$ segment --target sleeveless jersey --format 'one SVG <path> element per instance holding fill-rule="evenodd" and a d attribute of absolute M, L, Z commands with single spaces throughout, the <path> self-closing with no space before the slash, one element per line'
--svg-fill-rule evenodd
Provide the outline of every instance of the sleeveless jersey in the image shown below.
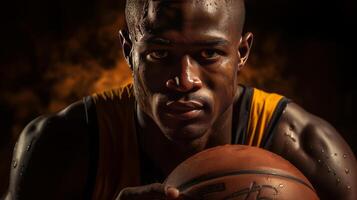
<path fill-rule="evenodd" d="M 92 190 L 92 199 L 114 199 L 123 188 L 142 185 L 140 165 L 140 151 L 136 134 L 135 109 L 135 98 L 133 94 L 133 87 L 130 83 L 128 86 L 120 89 L 107 91 L 99 94 L 94 94 L 91 98 L 95 108 L 98 133 L 96 138 L 98 139 L 97 146 L 96 169 L 94 174 Z M 287 99 L 280 95 L 272 93 L 267 93 L 258 89 L 249 87 L 243 86 L 244 90 L 240 99 L 233 108 L 232 144 L 242 144 L 264 148 L 268 146 L 273 136 L 274 128 L 280 117 L 288 101 Z"/>

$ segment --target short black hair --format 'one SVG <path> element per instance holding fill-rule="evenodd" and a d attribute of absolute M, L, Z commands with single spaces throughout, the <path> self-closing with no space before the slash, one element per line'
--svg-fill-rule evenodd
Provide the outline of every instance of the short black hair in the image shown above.
<path fill-rule="evenodd" d="M 126 0 L 125 13 L 125 18 L 126 28 L 131 36 L 136 37 L 136 32 L 141 30 L 140 26 L 139 28 L 138 26 L 140 21 L 147 15 L 149 2 L 153 0 Z M 226 5 L 227 4 L 235 3 L 240 7 L 241 11 L 238 16 L 239 18 L 238 22 L 236 19 L 235 21 L 239 23 L 239 31 L 241 34 L 244 25 L 245 19 L 245 5 L 244 0 L 225 0 Z M 169 0 L 155 0 L 158 1 L 171 1 Z M 230 6 L 230 8 L 234 8 L 234 6 Z M 197 1 L 201 1 L 203 0 L 199 0 Z"/>

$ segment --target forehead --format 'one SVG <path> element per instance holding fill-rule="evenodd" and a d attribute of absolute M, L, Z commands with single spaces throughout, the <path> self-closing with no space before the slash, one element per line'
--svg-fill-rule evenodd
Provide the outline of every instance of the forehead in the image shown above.
<path fill-rule="evenodd" d="M 168 39 L 181 40 L 189 40 L 202 39 L 202 37 L 222 37 L 228 40 L 234 37 L 238 37 L 237 28 L 233 22 L 233 17 L 230 11 L 230 8 L 225 1 L 221 0 L 149 0 L 145 6 L 141 16 L 137 24 L 138 33 L 142 36 L 138 38 L 144 39 L 150 36 L 162 36 L 170 38 Z"/>

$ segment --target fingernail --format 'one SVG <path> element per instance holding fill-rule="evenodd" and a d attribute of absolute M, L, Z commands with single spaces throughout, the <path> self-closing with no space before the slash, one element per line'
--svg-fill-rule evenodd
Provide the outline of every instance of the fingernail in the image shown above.
<path fill-rule="evenodd" d="M 179 195 L 179 190 L 177 188 L 170 186 L 168 186 L 166 190 L 166 195 L 169 197 L 173 198 L 177 198 Z"/>

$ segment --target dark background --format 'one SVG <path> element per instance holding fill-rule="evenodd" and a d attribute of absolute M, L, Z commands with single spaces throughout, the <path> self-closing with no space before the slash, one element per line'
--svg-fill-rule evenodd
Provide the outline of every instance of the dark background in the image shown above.
<path fill-rule="evenodd" d="M 0 32 L 0 131 L 0 197 L 6 188 L 11 162 L 11 152 L 19 134 L 26 124 L 38 115 L 55 112 L 86 95 L 113 87 L 117 87 L 130 80 L 130 73 L 122 59 L 118 37 L 118 30 L 123 24 L 123 16 L 124 0 L 64 0 L 58 1 L 36 0 L 15 0 L 2 3 L 0 10 L 1 27 Z M 310 112 L 323 118 L 332 124 L 341 134 L 351 146 L 354 152 L 357 153 L 357 139 L 355 128 L 357 91 L 355 87 L 357 78 L 353 72 L 355 67 L 354 34 L 356 2 L 349 0 L 332 1 L 320 0 L 281 0 L 269 1 L 247 0 L 247 24 L 246 31 L 252 31 L 255 35 L 255 42 L 249 62 L 241 79 L 243 83 L 267 90 L 280 93 L 294 100 Z"/>

